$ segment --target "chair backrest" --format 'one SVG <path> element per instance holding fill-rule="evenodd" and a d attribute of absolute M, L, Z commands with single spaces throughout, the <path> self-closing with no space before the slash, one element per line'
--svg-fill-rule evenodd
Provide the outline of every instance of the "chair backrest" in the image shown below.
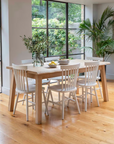
<path fill-rule="evenodd" d="M 92 83 L 95 83 L 96 81 L 97 74 L 99 65 L 99 62 L 85 62 L 86 69 L 85 76 L 85 84 L 89 84 L 88 85 Z"/>
<path fill-rule="evenodd" d="M 79 70 L 80 64 L 74 64 L 76 65 L 71 65 L 61 66 L 62 72 L 62 90 L 65 89 L 65 90 L 69 90 L 76 87 L 77 80 L 78 76 L 78 72 Z"/>
<path fill-rule="evenodd" d="M 57 61 L 61 58 L 59 57 L 47 57 L 46 59 L 45 57 L 45 62 L 56 61 Z"/>
<path fill-rule="evenodd" d="M 87 57 L 87 60 L 97 61 L 102 62 L 103 60 L 103 58 L 101 57 Z M 97 76 L 100 77 L 100 70 L 98 70 Z"/>
<path fill-rule="evenodd" d="M 28 91 L 29 90 L 28 85 L 27 72 L 27 66 L 18 66 L 14 65 L 13 67 L 14 73 L 16 84 L 16 86 L 17 90 L 24 91 Z"/>
<path fill-rule="evenodd" d="M 24 64 L 29 64 L 33 63 L 33 59 L 28 59 L 26 60 L 21 60 L 21 63 Z"/>
<path fill-rule="evenodd" d="M 12 63 L 12 66 L 16 66 L 16 64 Z"/>

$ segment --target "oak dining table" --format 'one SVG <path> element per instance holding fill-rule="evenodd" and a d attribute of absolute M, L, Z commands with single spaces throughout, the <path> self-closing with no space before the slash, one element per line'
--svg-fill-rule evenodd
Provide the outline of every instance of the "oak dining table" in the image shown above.
<path fill-rule="evenodd" d="M 58 66 L 55 68 L 49 68 L 48 64 L 46 63 L 45 62 L 44 66 L 40 67 L 33 67 L 33 64 L 23 64 L 23 66 L 27 66 L 27 77 L 31 78 L 36 79 L 36 88 L 35 95 L 36 107 L 35 118 L 36 124 L 41 124 L 42 122 L 42 79 L 46 79 L 59 76 L 63 75 L 61 70 L 60 65 L 56 65 Z M 10 66 L 5 67 L 11 71 L 11 77 L 10 88 L 10 92 L 8 108 L 9 111 L 12 112 L 14 107 L 15 96 L 15 92 L 16 86 L 14 74 L 13 68 L 14 67 Z M 107 87 L 106 76 L 105 69 L 105 65 L 109 65 L 111 63 L 109 62 L 100 62 L 99 67 L 100 72 L 101 71 L 102 89 L 103 93 L 104 101 L 105 102 L 109 101 L 108 91 Z M 91 61 L 89 60 L 73 59 L 74 60 L 70 60 L 69 65 L 71 65 L 75 64 L 80 63 L 79 73 L 84 73 L 86 70 L 84 63 L 87 62 Z M 21 65 L 22 67 L 22 64 Z"/>

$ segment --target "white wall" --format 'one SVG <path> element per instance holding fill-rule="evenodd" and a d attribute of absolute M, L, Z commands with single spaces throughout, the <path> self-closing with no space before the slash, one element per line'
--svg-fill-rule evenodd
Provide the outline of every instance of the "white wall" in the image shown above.
<path fill-rule="evenodd" d="M 2 92 L 8 94 L 8 91 L 7 91 L 10 87 L 10 75 L 9 70 L 6 69 L 6 66 L 8 66 L 12 64 L 12 63 L 19 64 L 20 64 L 22 59 L 31 59 L 32 57 L 32 56 L 28 51 L 24 45 L 24 44 L 20 36 L 26 35 L 27 36 L 32 36 L 32 23 L 31 18 L 32 20 L 31 11 L 31 0 L 2 0 L 2 54 L 3 60 L 2 58 L 3 64 L 3 85 Z"/>
<path fill-rule="evenodd" d="M 114 81 L 114 54 L 112 55 L 111 56 L 108 60 L 110 63 L 111 61 L 111 65 L 107 66 L 106 73 L 107 80 L 108 79 L 113 79 Z M 99 19 L 103 12 L 107 7 L 108 6 L 114 8 L 114 1 L 113 3 L 101 4 L 97 5 L 97 8 L 95 12 L 96 12 L 97 16 L 97 21 Z"/>
<path fill-rule="evenodd" d="M 10 65 L 10 57 L 9 42 L 9 13 L 8 0 L 3 0 L 1 1 L 1 5 L 2 11 L 1 9 L 2 13 L 2 63 L 3 77 L 3 81 L 5 93 L 6 93 L 7 89 L 8 90 L 10 83 L 10 73 L 7 69 L 6 71 L 6 66 Z"/>
<path fill-rule="evenodd" d="M 92 24 L 93 22 L 93 4 L 88 4 L 90 5 L 85 5 L 85 19 L 89 18 Z M 85 60 L 86 58 L 87 57 L 91 57 L 92 55 L 92 50 L 88 48 L 86 48 L 85 53 Z M 85 38 L 85 46 L 88 47 L 92 47 L 93 44 L 91 40 L 88 41 L 86 37 Z"/>
<path fill-rule="evenodd" d="M 21 40 L 20 36 L 24 36 L 24 35 L 28 36 L 32 36 L 32 19 L 31 0 L 9 0 L 9 33 L 10 55 L 10 64 L 14 63 L 19 64 L 21 63 L 21 60 L 26 59 L 32 58 L 32 56 L 28 51 L 24 45 L 22 39 Z"/>

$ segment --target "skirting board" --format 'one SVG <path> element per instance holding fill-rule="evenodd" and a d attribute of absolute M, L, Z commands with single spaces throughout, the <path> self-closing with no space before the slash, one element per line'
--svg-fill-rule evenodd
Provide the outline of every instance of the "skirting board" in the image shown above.
<path fill-rule="evenodd" d="M 10 88 L 2 87 L 2 93 L 3 93 L 9 96 L 10 94 Z"/>

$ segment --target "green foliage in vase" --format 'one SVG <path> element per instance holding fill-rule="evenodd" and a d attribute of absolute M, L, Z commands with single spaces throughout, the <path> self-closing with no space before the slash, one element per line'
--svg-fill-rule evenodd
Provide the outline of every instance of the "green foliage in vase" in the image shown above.
<path fill-rule="evenodd" d="M 21 35 L 22 40 L 23 40 L 26 47 L 29 51 L 31 53 L 36 53 L 37 57 L 40 57 L 40 55 L 45 53 L 46 52 L 49 41 L 47 41 L 47 39 L 44 35 L 40 35 L 37 33 L 36 32 L 32 38 L 30 37 L 26 37 L 25 34 L 23 38 Z"/>
<path fill-rule="evenodd" d="M 82 35 L 86 36 L 86 40 L 92 40 L 93 42 L 93 47 L 90 48 L 93 50 L 93 54 L 99 56 L 99 57 L 103 57 L 105 61 L 109 56 L 110 54 L 114 53 L 114 39 L 113 41 L 111 30 L 112 32 L 112 27 L 114 24 L 113 15 L 114 17 L 114 9 L 113 9 L 109 7 L 107 7 L 104 11 L 102 15 L 101 16 L 101 17 L 98 22 L 91 23 L 90 19 L 87 19 L 82 22 L 84 23 L 81 23 L 79 27 L 81 29 L 77 32 L 80 34 L 84 34 Z"/>

